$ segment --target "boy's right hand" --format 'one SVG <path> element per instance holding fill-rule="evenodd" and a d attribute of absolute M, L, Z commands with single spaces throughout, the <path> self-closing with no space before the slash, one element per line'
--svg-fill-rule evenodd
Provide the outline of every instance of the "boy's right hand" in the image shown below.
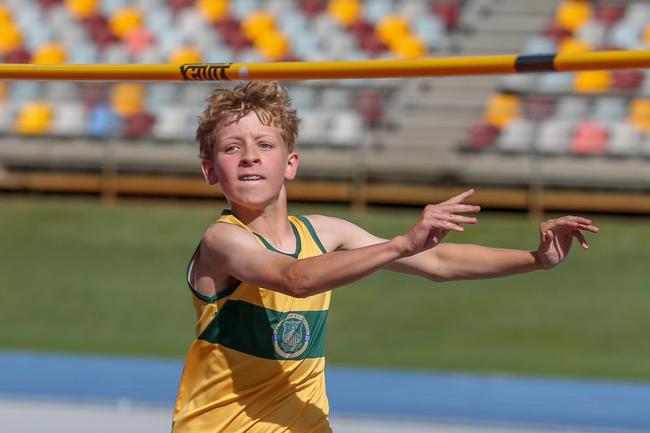
<path fill-rule="evenodd" d="M 470 217 L 458 214 L 463 213 L 478 213 L 480 210 L 480 206 L 465 204 L 462 202 L 475 193 L 474 189 L 470 189 L 441 203 L 433 205 L 427 205 L 424 209 L 419 220 L 403 237 L 404 247 L 403 257 L 411 256 L 438 245 L 449 231 L 453 231 L 460 232 L 464 231 L 462 224 L 475 224 L 478 220 L 474 217 Z"/>

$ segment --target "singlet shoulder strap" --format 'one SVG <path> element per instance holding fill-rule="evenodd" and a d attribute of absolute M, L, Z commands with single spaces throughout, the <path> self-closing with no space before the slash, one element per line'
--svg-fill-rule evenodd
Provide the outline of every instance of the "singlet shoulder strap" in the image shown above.
<path fill-rule="evenodd" d="M 326 249 L 319 238 L 313 226 L 307 217 L 300 215 L 295 215 L 294 217 L 303 224 L 309 233 L 314 242 L 318 247 L 323 254 L 327 253 Z"/>

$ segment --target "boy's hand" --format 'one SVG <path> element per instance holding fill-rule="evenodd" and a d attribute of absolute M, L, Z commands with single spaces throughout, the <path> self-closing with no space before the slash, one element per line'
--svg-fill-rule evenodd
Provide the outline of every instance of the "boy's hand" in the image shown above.
<path fill-rule="evenodd" d="M 537 252 L 540 263 L 544 268 L 552 268 L 565 260 L 569 253 L 575 236 L 583 249 L 588 249 L 588 244 L 582 232 L 584 230 L 594 233 L 598 232 L 599 228 L 593 225 L 591 220 L 583 217 L 575 216 L 565 216 L 560 218 L 548 220 L 541 224 L 540 229 L 540 244 Z"/>
<path fill-rule="evenodd" d="M 463 201 L 474 194 L 474 190 L 470 189 L 439 204 L 433 205 L 426 205 L 419 220 L 404 237 L 405 245 L 404 250 L 404 256 L 410 256 L 433 247 L 440 243 L 449 231 L 453 231 L 460 232 L 464 231 L 462 224 L 475 224 L 478 220 L 473 217 L 469 217 L 457 214 L 462 213 L 476 213 L 480 211 L 480 206 L 464 204 Z"/>

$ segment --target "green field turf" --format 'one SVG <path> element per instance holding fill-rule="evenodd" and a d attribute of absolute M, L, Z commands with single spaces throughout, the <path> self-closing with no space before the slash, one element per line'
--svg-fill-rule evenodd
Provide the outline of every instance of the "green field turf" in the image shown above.
<path fill-rule="evenodd" d="M 384 271 L 356 284 L 335 291 L 330 317 L 327 349 L 329 364 L 364 366 L 543 375 L 559 375 L 650 380 L 650 273 L 649 268 L 650 218 L 594 217 L 603 232 L 588 236 L 592 247 L 587 253 L 576 248 L 567 263 L 553 270 L 496 280 L 438 284 Z M 96 200 L 0 197 L 0 349 L 9 349 L 182 357 L 193 336 L 194 317 L 184 279 L 185 265 L 199 238 L 221 206 L 190 203 L 124 204 L 103 208 Z M 449 240 L 515 248 L 533 248 L 537 241 L 537 227 L 523 214 L 484 213 L 477 226 L 468 228 L 464 234 L 450 236 Z M 417 209 L 371 209 L 367 215 L 352 215 L 346 207 L 305 205 L 292 208 L 295 213 L 325 213 L 350 218 L 378 235 L 392 236 L 408 229 L 417 216 Z"/>

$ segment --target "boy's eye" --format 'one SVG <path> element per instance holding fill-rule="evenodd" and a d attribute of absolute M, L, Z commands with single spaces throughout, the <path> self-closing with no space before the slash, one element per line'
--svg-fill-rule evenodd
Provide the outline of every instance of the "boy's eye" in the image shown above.
<path fill-rule="evenodd" d="M 237 151 L 238 147 L 238 146 L 233 145 L 229 145 L 224 148 L 224 152 L 227 153 L 232 153 Z"/>
<path fill-rule="evenodd" d="M 270 149 L 274 146 L 272 144 L 265 142 L 261 142 L 259 146 L 261 149 Z"/>

